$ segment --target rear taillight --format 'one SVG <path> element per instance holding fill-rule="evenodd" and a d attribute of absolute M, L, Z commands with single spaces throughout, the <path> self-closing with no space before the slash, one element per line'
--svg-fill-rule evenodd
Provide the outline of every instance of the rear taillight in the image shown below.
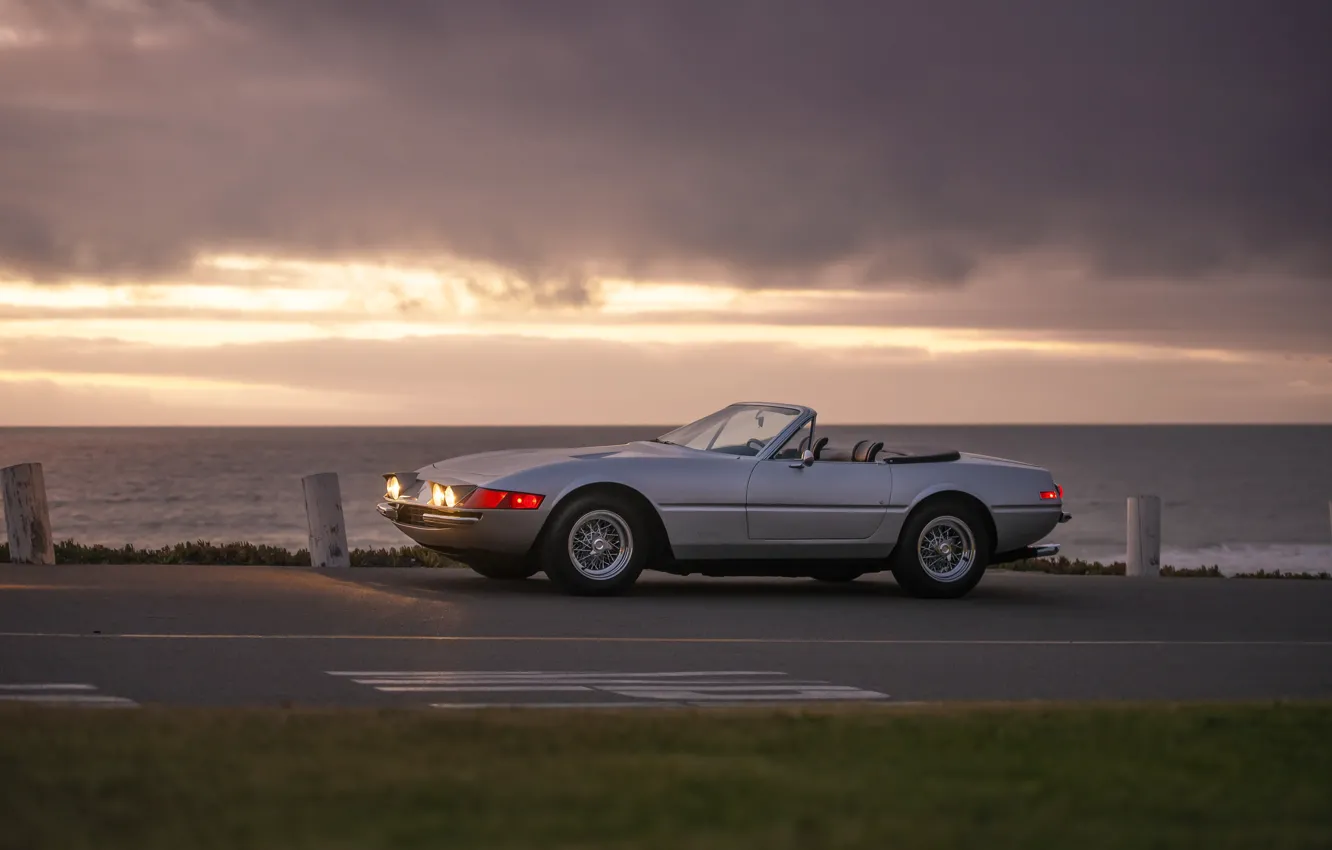
<path fill-rule="evenodd" d="M 1055 491 L 1040 491 L 1040 498 L 1043 500 L 1053 500 L 1060 499 L 1061 495 Z"/>
<path fill-rule="evenodd" d="M 482 488 L 477 488 L 461 503 L 460 507 L 472 509 L 507 509 L 530 510 L 539 508 L 544 500 L 544 496 L 536 494 L 499 491 Z"/>

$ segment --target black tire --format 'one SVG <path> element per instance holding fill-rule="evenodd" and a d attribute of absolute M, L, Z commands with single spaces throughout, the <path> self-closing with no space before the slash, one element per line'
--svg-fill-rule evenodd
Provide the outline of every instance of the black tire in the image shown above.
<path fill-rule="evenodd" d="M 651 526 L 638 506 L 609 494 L 591 493 L 573 499 L 557 507 L 543 533 L 538 552 L 540 565 L 552 583 L 567 594 L 597 596 L 621 594 L 634 584 L 644 568 L 654 545 Z M 575 543 L 574 532 L 592 532 L 596 527 L 604 530 L 605 534 L 592 533 L 582 540 L 600 540 L 608 546 L 603 557 L 613 558 L 604 569 L 605 577 L 597 577 L 594 569 L 586 565 L 582 569 L 574 560 Z M 624 552 L 623 539 L 617 544 L 614 537 L 622 532 L 627 533 L 628 550 L 622 563 L 615 551 Z"/>
<path fill-rule="evenodd" d="M 484 562 L 468 563 L 467 566 L 476 573 L 486 578 L 494 580 L 510 581 L 525 580 L 540 571 L 539 565 L 531 563 L 526 560 L 517 560 L 509 562 Z"/>
<path fill-rule="evenodd" d="M 961 499 L 940 499 L 923 504 L 910 515 L 901 532 L 898 543 L 891 557 L 891 568 L 896 581 L 907 593 L 920 598 L 958 598 L 967 594 L 981 579 L 988 564 L 992 546 L 985 517 L 975 506 Z M 947 567 L 928 568 L 923 562 L 921 553 L 922 537 L 926 529 L 941 529 L 946 536 L 951 531 L 957 531 L 964 542 L 969 534 L 973 554 L 969 567 L 952 575 L 947 575 Z M 953 547 L 952 541 L 944 540 L 941 545 Z"/>

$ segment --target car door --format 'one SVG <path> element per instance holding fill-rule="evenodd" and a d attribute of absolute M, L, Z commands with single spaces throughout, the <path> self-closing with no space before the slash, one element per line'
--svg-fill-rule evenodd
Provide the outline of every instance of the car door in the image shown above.
<path fill-rule="evenodd" d="M 816 461 L 810 466 L 792 465 L 792 461 L 771 459 L 757 462 L 750 477 L 746 494 L 746 513 L 748 533 L 751 540 L 858 540 L 870 537 L 883 522 L 891 493 L 892 468 L 885 464 L 862 462 Z"/>

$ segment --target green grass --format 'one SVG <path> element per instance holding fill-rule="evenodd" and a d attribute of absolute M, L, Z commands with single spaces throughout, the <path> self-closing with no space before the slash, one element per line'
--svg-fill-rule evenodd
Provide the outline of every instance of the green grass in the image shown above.
<path fill-rule="evenodd" d="M 0 711 L 0 848 L 377 848 L 611 848 L 813 850 L 827 848 L 1210 848 L 1326 848 L 1332 845 L 1332 704 L 1179 705 L 830 709 L 825 711 L 415 712 L 154 709 L 80 712 L 27 707 Z"/>

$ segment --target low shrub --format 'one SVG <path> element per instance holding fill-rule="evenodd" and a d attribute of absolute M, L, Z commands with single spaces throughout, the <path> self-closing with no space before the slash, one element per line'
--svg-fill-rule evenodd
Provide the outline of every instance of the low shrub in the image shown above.
<path fill-rule="evenodd" d="M 236 541 L 218 544 L 202 540 L 154 548 L 142 548 L 127 544 L 121 548 L 97 544 L 80 544 L 70 539 L 55 544 L 56 563 L 79 564 L 149 564 L 311 566 L 309 552 L 303 548 L 292 551 L 279 546 Z M 443 567 L 458 566 L 451 559 L 421 547 L 355 548 L 349 552 L 352 567 Z M 0 563 L 9 563 L 9 548 L 7 543 L 0 543 Z"/>

